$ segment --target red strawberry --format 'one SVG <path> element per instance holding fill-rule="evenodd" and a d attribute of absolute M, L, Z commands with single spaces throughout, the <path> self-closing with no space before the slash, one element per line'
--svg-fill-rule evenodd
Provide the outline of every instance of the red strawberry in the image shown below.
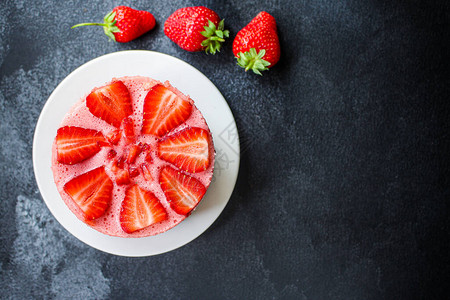
<path fill-rule="evenodd" d="M 110 144 L 116 145 L 119 141 L 121 136 L 120 135 L 120 131 L 118 130 L 114 130 L 110 132 L 106 135 L 106 138 Z"/>
<path fill-rule="evenodd" d="M 152 134 L 160 137 L 164 135 L 174 128 L 186 121 L 192 111 L 192 103 L 182 99 L 166 87 L 160 84 L 158 84 L 151 88 L 144 101 L 143 114 L 142 134 Z"/>
<path fill-rule="evenodd" d="M 115 150 L 111 149 L 107 154 L 107 159 L 111 159 L 115 157 L 117 154 L 117 152 Z"/>
<path fill-rule="evenodd" d="M 110 142 L 109 144 L 104 138 L 103 140 L 97 141 L 97 144 L 101 147 L 106 147 L 110 146 Z"/>
<path fill-rule="evenodd" d="M 71 126 L 65 126 L 58 129 L 56 138 L 57 156 L 58 162 L 65 164 L 75 164 L 90 158 L 101 150 L 101 148 L 98 142 L 105 140 L 101 132 L 94 130 Z"/>
<path fill-rule="evenodd" d="M 129 167 L 129 177 L 132 178 L 133 178 L 139 175 L 140 174 L 138 168 L 134 167 Z"/>
<path fill-rule="evenodd" d="M 139 145 L 141 145 L 142 152 L 144 152 L 145 156 L 145 161 L 151 164 L 153 163 L 153 159 L 152 157 L 150 145 L 149 145 L 145 143 L 139 143 Z"/>
<path fill-rule="evenodd" d="M 153 163 L 153 159 L 151 153 L 152 152 L 147 152 L 145 156 L 145 161 L 151 164 Z"/>
<path fill-rule="evenodd" d="M 118 168 L 123 169 L 124 167 L 125 158 L 122 156 L 118 158 L 117 163 L 118 164 L 116 164 Z"/>
<path fill-rule="evenodd" d="M 199 203 L 206 191 L 206 189 L 201 182 L 194 178 L 181 172 L 176 170 L 172 167 L 166 166 L 161 171 L 159 179 L 160 185 L 172 209 L 179 214 L 186 215 L 190 213 Z"/>
<path fill-rule="evenodd" d="M 128 170 L 124 169 L 120 169 L 116 171 L 115 176 L 116 176 L 115 181 L 118 185 L 124 185 L 130 183 L 130 175 Z"/>
<path fill-rule="evenodd" d="M 117 81 L 110 84 L 93 90 L 86 98 L 86 105 L 91 113 L 95 116 L 118 128 L 120 127 L 121 121 L 132 113 L 131 97 L 127 88 L 121 81 Z"/>
<path fill-rule="evenodd" d="M 111 166 L 111 171 L 115 173 L 119 172 L 119 170 L 124 168 L 124 164 L 125 160 L 123 156 L 122 156 L 117 159 L 114 159 L 114 160 Z"/>
<path fill-rule="evenodd" d="M 128 142 L 134 142 L 135 139 L 134 126 L 133 120 L 129 117 L 123 119 L 122 124 L 123 133 Z"/>
<path fill-rule="evenodd" d="M 141 166 L 142 173 L 145 180 L 148 181 L 152 181 L 153 179 L 153 177 L 152 177 L 149 165 L 146 163 L 142 163 Z"/>
<path fill-rule="evenodd" d="M 153 193 L 142 189 L 137 185 L 133 185 L 126 190 L 125 197 L 122 203 L 122 207 L 120 213 L 120 223 L 123 230 L 128 233 L 131 233 L 167 219 L 167 213 L 162 205 Z"/>
<path fill-rule="evenodd" d="M 86 220 L 93 220 L 98 218 L 103 215 L 109 206 L 112 198 L 113 184 L 102 166 L 81 175 L 71 180 L 64 185 L 64 190 L 73 200 L 83 212 Z"/>
<path fill-rule="evenodd" d="M 125 160 L 123 156 L 122 156 L 117 159 L 114 160 L 111 166 L 111 171 L 114 173 L 115 179 L 116 184 L 121 185 L 122 185 L 130 183 L 130 177 L 129 170 L 124 169 L 124 164 Z"/>
<path fill-rule="evenodd" d="M 195 127 L 189 127 L 176 133 L 166 137 L 158 142 L 158 156 L 162 159 L 171 163 L 181 169 L 192 173 L 204 171 L 210 164 L 210 142 L 211 140 L 209 132 L 207 130 Z"/>
<path fill-rule="evenodd" d="M 219 16 L 211 9 L 201 6 L 195 7 L 187 7 L 179 9 L 172 14 L 166 21 L 164 25 L 164 33 L 174 42 L 183 49 L 192 52 L 205 50 L 208 53 L 215 54 L 218 50 L 220 53 L 221 44 L 229 35 L 229 31 L 224 29 L 224 20 L 220 20 Z"/>
<path fill-rule="evenodd" d="M 141 151 L 141 147 L 138 145 L 132 145 L 130 148 L 129 153 L 128 151 L 127 162 L 129 164 L 131 164 L 135 162 L 137 157 Z"/>
<path fill-rule="evenodd" d="M 150 12 L 135 10 L 129 7 L 123 6 L 119 6 L 112 9 L 114 10 L 104 17 L 103 23 L 83 23 L 72 26 L 72 28 L 83 26 L 94 25 L 103 26 L 105 34 L 111 39 L 118 42 L 125 43 L 135 39 L 155 27 L 155 18 Z"/>
<path fill-rule="evenodd" d="M 268 13 L 263 11 L 264 12 L 260 12 L 254 19 L 253 18 L 249 24 L 255 24 L 262 27 L 269 27 L 275 30 L 277 30 L 277 28 L 275 18 Z"/>
<path fill-rule="evenodd" d="M 258 14 L 250 23 L 237 33 L 233 43 L 233 52 L 238 61 L 238 65 L 245 68 L 245 72 L 250 69 L 256 74 L 261 75 L 261 71 L 263 71 L 274 66 L 280 60 L 280 47 L 275 20 L 273 16 L 263 11 Z"/>

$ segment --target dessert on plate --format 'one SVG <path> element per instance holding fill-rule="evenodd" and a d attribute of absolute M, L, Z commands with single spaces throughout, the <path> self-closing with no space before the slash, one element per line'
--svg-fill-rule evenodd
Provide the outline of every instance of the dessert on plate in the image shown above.
<path fill-rule="evenodd" d="M 68 208 L 81 220 L 93 228 L 105 234 L 122 237 L 142 237 L 159 234 L 172 228 L 189 216 L 202 199 L 211 182 L 214 163 L 214 148 L 211 133 L 205 120 L 190 98 L 171 86 L 168 82 L 162 83 L 147 77 L 136 76 L 116 78 L 103 86 L 95 88 L 86 96 L 79 100 L 66 115 L 57 131 L 52 150 L 52 171 L 57 188 Z"/>

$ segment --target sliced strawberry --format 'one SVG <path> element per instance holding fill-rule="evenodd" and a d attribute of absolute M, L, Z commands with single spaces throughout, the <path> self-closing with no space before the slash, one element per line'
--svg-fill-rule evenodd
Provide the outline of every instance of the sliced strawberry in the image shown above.
<path fill-rule="evenodd" d="M 136 177 L 140 174 L 138 168 L 134 167 L 129 167 L 129 174 L 130 178 L 132 178 Z"/>
<path fill-rule="evenodd" d="M 145 143 L 139 143 L 139 145 L 141 145 L 142 152 L 146 153 L 145 154 L 145 161 L 151 164 L 153 163 L 153 158 L 152 158 L 150 145 Z"/>
<path fill-rule="evenodd" d="M 118 158 L 113 160 L 113 162 L 111 166 L 111 171 L 114 173 L 118 173 L 120 170 L 124 168 L 124 160 L 123 156 L 122 156 Z"/>
<path fill-rule="evenodd" d="M 192 173 L 204 171 L 209 167 L 211 161 L 210 146 L 210 142 L 211 140 L 209 132 L 207 130 L 195 127 L 189 127 L 164 138 L 158 142 L 158 156 L 162 159 L 171 163 L 181 169 Z"/>
<path fill-rule="evenodd" d="M 86 98 L 86 105 L 91 113 L 95 116 L 118 128 L 120 127 L 121 121 L 132 113 L 132 107 L 130 94 L 126 86 L 121 81 L 117 81 L 110 84 L 93 90 Z"/>
<path fill-rule="evenodd" d="M 116 175 L 115 182 L 119 185 L 124 185 L 130 183 L 130 178 L 129 171 L 126 169 L 120 169 L 114 174 Z"/>
<path fill-rule="evenodd" d="M 101 148 L 98 142 L 105 140 L 101 132 L 94 130 L 71 126 L 65 126 L 58 129 L 56 138 L 57 156 L 58 162 L 65 164 L 73 164 L 78 163 L 91 157 L 100 151 Z"/>
<path fill-rule="evenodd" d="M 201 182 L 194 178 L 181 172 L 176 170 L 172 167 L 166 166 L 161 171 L 159 179 L 161 187 L 172 209 L 179 214 L 188 215 L 199 203 L 206 191 L 206 189 Z"/>
<path fill-rule="evenodd" d="M 143 117 L 142 134 L 152 134 L 160 137 L 164 135 L 174 128 L 185 122 L 192 112 L 192 104 L 189 102 L 182 99 L 163 85 L 159 84 L 154 86 L 153 86 L 146 96 L 144 103 L 144 113 Z"/>
<path fill-rule="evenodd" d="M 127 163 L 131 164 L 135 162 L 137 157 L 141 151 L 141 147 L 138 145 L 132 145 L 130 148 L 130 149 L 127 156 Z"/>
<path fill-rule="evenodd" d="M 141 147 L 143 151 L 147 151 L 150 150 L 150 145 L 145 143 L 139 143 L 139 144 Z"/>
<path fill-rule="evenodd" d="M 72 198 L 79 208 L 83 211 L 84 215 L 87 220 L 93 220 L 98 218 L 103 215 L 109 206 L 112 198 L 113 183 L 106 173 L 103 166 L 102 166 L 81 175 L 71 180 L 64 185 L 64 191 Z"/>
<path fill-rule="evenodd" d="M 101 147 L 107 147 L 111 145 L 107 142 L 107 141 L 103 139 L 104 140 L 97 141 L 97 144 Z"/>
<path fill-rule="evenodd" d="M 107 158 L 110 159 L 114 158 L 117 154 L 117 152 L 115 150 L 111 149 L 107 154 Z"/>
<path fill-rule="evenodd" d="M 114 145 L 118 145 L 117 144 L 120 140 L 121 135 L 119 130 L 113 130 L 106 135 L 106 140 L 107 138 L 108 142 Z"/>
<path fill-rule="evenodd" d="M 151 164 L 153 163 L 153 159 L 151 153 L 152 152 L 147 152 L 145 156 L 145 161 Z"/>
<path fill-rule="evenodd" d="M 128 233 L 131 233 L 167 219 L 167 213 L 162 205 L 152 192 L 146 191 L 142 189 L 137 185 L 133 185 L 126 190 L 125 197 L 122 203 L 122 207 L 120 213 L 120 223 L 123 230 Z"/>
<path fill-rule="evenodd" d="M 152 181 L 153 179 L 152 175 L 151 174 L 149 165 L 146 163 L 142 163 L 141 166 L 142 173 L 145 180 L 148 181 Z"/>
<path fill-rule="evenodd" d="M 117 160 L 114 160 L 111 166 L 111 171 L 114 173 L 116 173 L 120 170 L 117 165 Z"/>
<path fill-rule="evenodd" d="M 129 116 L 122 121 L 123 134 L 128 142 L 130 143 L 134 142 L 135 138 L 134 128 L 134 124 L 133 121 Z"/>
<path fill-rule="evenodd" d="M 130 183 L 130 175 L 128 170 L 124 169 L 125 165 L 124 167 L 125 160 L 123 156 L 122 156 L 117 159 L 114 159 L 114 160 L 111 166 L 111 171 L 114 173 L 115 177 L 115 181 L 118 185 L 122 185 Z"/>
<path fill-rule="evenodd" d="M 117 159 L 117 163 L 116 164 L 118 168 L 122 169 L 124 168 L 125 158 L 122 156 Z"/>

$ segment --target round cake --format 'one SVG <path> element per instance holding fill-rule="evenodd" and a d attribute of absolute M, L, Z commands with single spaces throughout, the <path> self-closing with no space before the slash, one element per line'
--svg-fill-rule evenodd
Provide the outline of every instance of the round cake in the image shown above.
<path fill-rule="evenodd" d="M 169 82 L 162 83 L 147 77 L 136 76 L 117 78 L 101 87 L 94 88 L 89 94 L 78 101 L 65 116 L 54 140 L 52 151 L 52 170 L 57 188 L 68 208 L 81 220 L 98 231 L 109 235 L 123 237 L 142 237 L 159 234 L 175 226 L 188 217 L 201 200 L 209 186 L 212 178 L 215 153 L 211 133 L 205 120 L 192 99 L 171 86 Z"/>

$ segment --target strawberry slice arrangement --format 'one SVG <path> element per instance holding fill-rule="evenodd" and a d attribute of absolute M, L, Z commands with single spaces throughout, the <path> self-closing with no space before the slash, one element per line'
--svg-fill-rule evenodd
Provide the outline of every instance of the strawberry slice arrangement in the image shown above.
<path fill-rule="evenodd" d="M 125 43 L 133 40 L 154 28 L 156 23 L 154 16 L 150 12 L 137 10 L 131 8 L 126 6 L 120 6 L 116 7 L 104 17 L 103 23 L 83 23 L 72 26 L 72 29 L 83 26 L 102 26 L 106 35 L 112 40 L 122 43 Z"/>
<path fill-rule="evenodd" d="M 157 223 L 169 221 L 169 211 L 185 217 L 189 215 L 198 204 L 206 191 L 206 187 L 194 176 L 210 168 L 213 160 L 212 141 L 209 130 L 185 124 L 194 110 L 192 101 L 184 98 L 175 90 L 162 84 L 156 84 L 147 91 L 142 104 L 142 124 L 136 121 L 137 116 L 133 109 L 133 101 L 126 85 L 121 80 L 115 80 L 109 84 L 95 89 L 86 97 L 86 112 L 108 124 L 103 133 L 96 130 L 72 126 L 59 127 L 55 140 L 56 150 L 56 161 L 62 165 L 75 165 L 93 158 L 100 152 L 106 164 L 86 172 L 71 179 L 64 184 L 63 189 L 82 212 L 86 221 L 93 222 L 105 215 L 109 208 L 116 188 L 123 189 L 124 193 L 118 217 L 123 232 L 130 234 L 144 229 Z M 164 198 L 156 196 L 158 188 L 152 192 L 148 187 L 155 186 L 159 187 L 159 192 Z M 154 167 L 155 162 L 160 170 Z"/>
<path fill-rule="evenodd" d="M 256 74 L 261 75 L 261 71 L 263 71 L 274 66 L 280 60 L 280 46 L 277 32 L 277 28 L 275 18 L 268 13 L 263 11 L 258 14 L 251 22 L 238 32 L 233 42 L 233 53 L 237 59 L 239 66 L 243 67 L 246 71 L 250 69 Z"/>

